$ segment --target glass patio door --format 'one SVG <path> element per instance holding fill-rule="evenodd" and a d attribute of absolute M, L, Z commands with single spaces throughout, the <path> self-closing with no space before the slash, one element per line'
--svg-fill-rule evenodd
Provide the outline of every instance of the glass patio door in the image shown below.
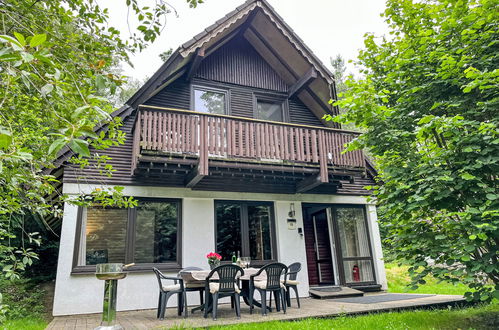
<path fill-rule="evenodd" d="M 340 279 L 343 284 L 352 285 L 370 284 L 375 282 L 374 267 L 370 239 L 367 225 L 365 208 L 362 206 L 337 206 L 332 209 L 334 222 L 338 264 Z"/>
<path fill-rule="evenodd" d="M 215 201 L 215 223 L 216 227 L 215 232 L 216 250 L 222 257 L 224 261 L 230 261 L 233 254 L 239 252 L 242 256 L 251 258 L 255 264 L 263 264 L 275 259 L 275 234 L 273 210 L 273 203 L 269 202 L 229 201 Z"/>

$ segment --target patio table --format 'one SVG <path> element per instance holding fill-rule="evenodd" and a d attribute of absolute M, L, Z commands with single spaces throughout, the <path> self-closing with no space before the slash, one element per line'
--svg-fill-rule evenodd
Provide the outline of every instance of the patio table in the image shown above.
<path fill-rule="evenodd" d="M 249 298 L 250 292 L 249 288 L 250 276 L 256 274 L 259 270 L 259 268 L 254 268 L 250 267 L 244 269 L 244 275 L 238 277 L 242 284 L 241 288 L 241 296 L 243 297 L 243 301 L 250 307 Z M 205 282 L 206 278 L 212 270 L 202 270 L 200 271 L 190 271 L 180 272 L 180 276 L 181 276 L 185 283 L 196 283 Z M 256 277 L 255 276 L 255 280 L 259 281 L 267 279 L 266 275 L 263 273 Z M 205 305 L 202 305 L 192 309 L 192 312 L 204 309 Z M 253 304 L 260 309 L 261 305 L 257 300 L 253 300 Z M 215 281 L 219 276 L 215 273 L 212 277 Z"/>

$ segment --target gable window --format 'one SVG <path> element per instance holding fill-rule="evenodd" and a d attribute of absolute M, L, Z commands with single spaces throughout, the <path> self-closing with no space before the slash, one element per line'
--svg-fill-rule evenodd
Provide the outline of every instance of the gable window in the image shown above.
<path fill-rule="evenodd" d="M 281 99 L 276 98 L 255 96 L 254 103 L 254 115 L 256 119 L 268 121 L 284 122 L 286 121 L 285 110 L 285 102 Z"/>
<path fill-rule="evenodd" d="M 138 206 L 132 209 L 92 207 L 79 209 L 77 228 L 77 236 L 73 272 L 90 272 L 95 271 L 95 265 L 99 263 L 136 263 L 130 270 L 150 269 L 150 265 L 155 265 L 159 268 L 168 269 L 176 269 L 180 267 L 180 221 L 181 204 L 179 200 L 159 199 L 139 199 Z"/>
<path fill-rule="evenodd" d="M 217 201 L 215 204 L 216 220 L 216 251 L 221 254 L 224 261 L 230 260 L 233 253 L 241 252 L 241 256 L 251 257 L 257 263 L 264 263 L 276 259 L 275 252 L 275 228 L 273 212 L 273 204 L 270 202 L 253 202 L 231 201 Z"/>
<path fill-rule="evenodd" d="M 227 98 L 227 92 L 223 90 L 214 89 L 203 87 L 197 86 L 193 86 L 192 91 L 192 104 L 195 111 L 211 114 L 215 114 L 224 115 L 228 113 Z"/>

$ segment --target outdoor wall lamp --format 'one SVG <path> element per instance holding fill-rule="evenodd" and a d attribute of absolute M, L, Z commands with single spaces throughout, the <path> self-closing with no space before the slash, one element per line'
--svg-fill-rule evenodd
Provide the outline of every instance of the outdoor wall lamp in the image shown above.
<path fill-rule="evenodd" d="M 294 218 L 295 216 L 295 210 L 294 203 L 290 203 L 290 210 L 288 214 L 288 215 L 290 218 Z"/>

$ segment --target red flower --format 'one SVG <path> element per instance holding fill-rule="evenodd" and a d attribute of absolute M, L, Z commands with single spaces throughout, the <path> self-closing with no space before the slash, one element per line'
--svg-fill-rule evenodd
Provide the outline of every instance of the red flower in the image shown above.
<path fill-rule="evenodd" d="M 213 252 L 211 252 L 206 255 L 206 258 L 212 260 L 216 260 L 214 259 L 220 260 L 222 259 L 221 255 L 218 255 L 220 254 Z"/>

